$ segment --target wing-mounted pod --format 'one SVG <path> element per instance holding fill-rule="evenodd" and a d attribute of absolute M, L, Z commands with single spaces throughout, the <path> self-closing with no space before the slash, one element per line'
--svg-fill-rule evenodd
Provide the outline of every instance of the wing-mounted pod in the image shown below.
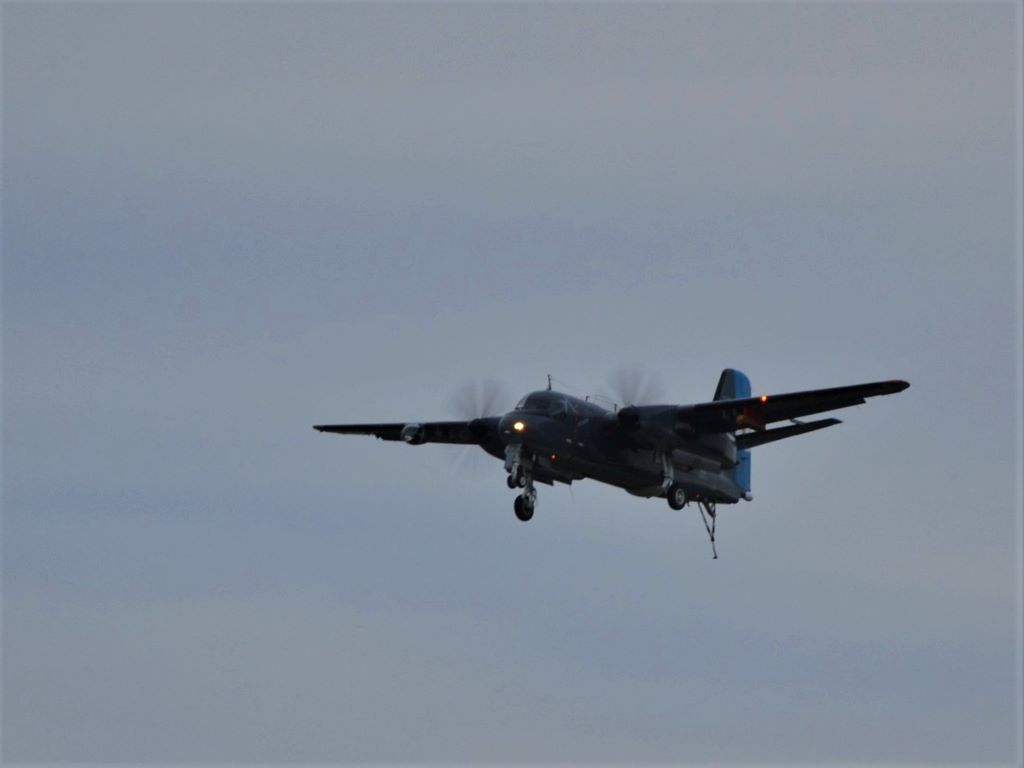
<path fill-rule="evenodd" d="M 419 445 L 426 442 L 426 433 L 422 425 L 417 423 L 405 424 L 401 430 L 400 435 L 401 440 L 410 445 Z"/>

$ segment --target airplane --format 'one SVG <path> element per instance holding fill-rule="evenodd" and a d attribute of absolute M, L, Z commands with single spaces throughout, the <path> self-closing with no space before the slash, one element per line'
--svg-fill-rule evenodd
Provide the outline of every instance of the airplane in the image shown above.
<path fill-rule="evenodd" d="M 798 418 L 865 403 L 866 398 L 897 393 L 909 388 L 908 381 L 891 380 L 823 389 L 753 396 L 748 376 L 730 367 L 721 373 L 712 401 L 686 405 L 629 405 L 606 408 L 588 397 L 583 399 L 551 389 L 551 377 L 547 389 L 528 393 L 508 413 L 463 421 L 412 422 L 314 425 L 314 429 L 323 433 L 373 435 L 380 439 L 416 445 L 435 443 L 475 445 L 504 462 L 508 488 L 520 490 L 514 501 L 515 517 L 524 522 L 531 520 L 537 505 L 536 483 L 551 485 L 591 479 L 624 489 L 635 496 L 665 498 L 674 511 L 694 502 L 698 507 L 716 559 L 715 528 L 717 505 L 751 501 L 751 448 L 840 424 L 836 417 L 802 422 Z M 768 427 L 776 422 L 790 422 L 784 426 Z"/>

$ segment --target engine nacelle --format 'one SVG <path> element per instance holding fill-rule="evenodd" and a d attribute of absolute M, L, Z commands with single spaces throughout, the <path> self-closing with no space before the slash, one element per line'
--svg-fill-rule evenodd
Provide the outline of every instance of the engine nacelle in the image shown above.
<path fill-rule="evenodd" d="M 411 445 L 418 445 L 426 442 L 426 435 L 422 425 L 413 423 L 405 425 L 400 432 L 400 436 L 403 441 Z"/>

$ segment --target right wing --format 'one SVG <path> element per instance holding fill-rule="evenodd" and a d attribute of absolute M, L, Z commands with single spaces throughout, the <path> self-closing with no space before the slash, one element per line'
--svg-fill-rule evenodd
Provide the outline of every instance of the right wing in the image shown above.
<path fill-rule="evenodd" d="M 686 424 L 700 432 L 723 432 L 745 427 L 761 430 L 768 424 L 832 410 L 840 409 L 864 403 L 866 398 L 899 393 L 910 386 L 900 379 L 839 387 L 729 400 L 712 401 L 682 408 L 677 411 L 677 420 Z"/>
<path fill-rule="evenodd" d="M 497 432 L 497 418 L 485 418 L 468 421 L 382 423 L 346 424 L 314 425 L 314 429 L 320 432 L 339 434 L 371 435 L 383 440 L 397 441 L 401 440 L 411 444 L 433 443 L 466 444 L 478 445 Z"/>
<path fill-rule="evenodd" d="M 625 407 L 617 412 L 616 424 L 636 445 L 664 449 L 675 447 L 681 442 L 703 435 L 751 429 L 755 432 L 735 436 L 738 448 L 748 448 L 840 423 L 837 419 L 826 419 L 805 423 L 798 423 L 774 429 L 767 429 L 768 424 L 781 421 L 795 421 L 800 417 L 862 404 L 867 398 L 892 394 L 905 390 L 910 385 L 900 379 L 840 387 L 726 400 L 718 400 L 686 406 L 662 405 Z"/>

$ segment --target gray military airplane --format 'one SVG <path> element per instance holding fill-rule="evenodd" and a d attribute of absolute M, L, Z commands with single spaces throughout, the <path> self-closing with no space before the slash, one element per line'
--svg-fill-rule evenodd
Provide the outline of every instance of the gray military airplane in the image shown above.
<path fill-rule="evenodd" d="M 530 521 L 538 504 L 535 483 L 567 483 L 588 478 L 612 485 L 640 497 L 664 497 L 674 511 L 696 502 L 710 539 L 715 558 L 716 505 L 752 501 L 750 448 L 842 423 L 833 417 L 801 423 L 797 418 L 865 403 L 865 398 L 902 392 L 910 385 L 905 381 L 895 380 L 781 394 L 752 396 L 749 378 L 736 369 L 723 370 L 712 401 L 689 405 L 629 405 L 607 409 L 588 398 L 582 399 L 550 389 L 531 392 L 508 413 L 463 421 L 316 425 L 313 429 L 328 433 L 373 435 L 382 440 L 402 441 L 411 445 L 434 443 L 475 445 L 504 462 L 508 488 L 520 490 L 513 507 L 518 520 Z M 790 424 L 769 429 L 767 425 L 784 421 Z"/>

